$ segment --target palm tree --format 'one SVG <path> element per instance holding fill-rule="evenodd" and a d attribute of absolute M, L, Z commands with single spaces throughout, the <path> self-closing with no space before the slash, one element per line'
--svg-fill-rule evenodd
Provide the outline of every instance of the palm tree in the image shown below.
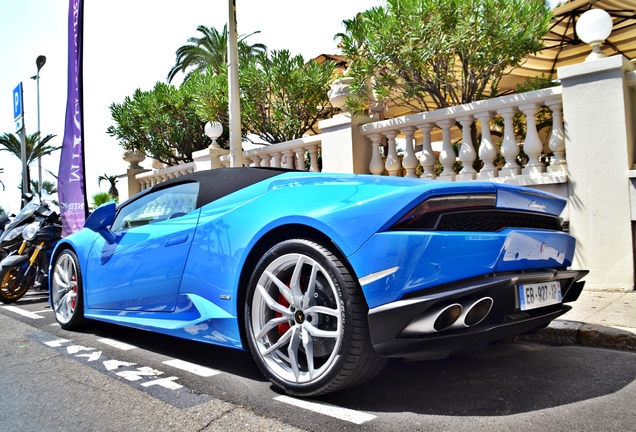
<path fill-rule="evenodd" d="M 89 206 L 91 211 L 95 209 L 101 205 L 107 202 L 112 201 L 118 202 L 118 197 L 114 197 L 109 194 L 110 193 L 104 192 L 98 192 L 92 196 L 92 202 Z"/>
<path fill-rule="evenodd" d="M 116 187 L 116 183 L 118 182 L 118 177 L 117 175 L 109 176 L 106 174 L 102 175 L 104 176 L 99 176 L 98 179 L 98 185 L 101 185 L 101 180 L 107 181 L 110 183 L 110 187 L 108 193 L 109 194 L 113 197 L 119 197 L 119 195 L 118 191 Z"/>
<path fill-rule="evenodd" d="M 188 39 L 188 44 L 177 49 L 175 65 L 170 69 L 167 79 L 170 83 L 178 72 L 185 72 L 184 82 L 188 79 L 191 72 L 199 70 L 204 71 L 210 68 L 215 74 L 219 74 L 225 64 L 227 64 L 227 48 L 228 32 L 226 24 L 221 32 L 212 27 L 207 27 L 203 25 L 199 25 L 196 30 L 204 35 L 201 37 L 192 37 Z M 248 35 L 242 35 L 238 39 L 239 62 L 246 61 L 258 52 L 265 52 L 267 49 L 265 45 L 258 43 L 250 45 L 244 40 L 248 37 L 261 32 L 257 31 Z"/>
<path fill-rule="evenodd" d="M 30 173 L 28 166 L 39 158 L 48 155 L 62 147 L 60 146 L 52 146 L 47 143 L 57 135 L 48 134 L 40 140 L 40 132 L 36 132 L 26 136 L 26 151 L 27 173 L 26 172 L 27 181 L 30 182 Z M 21 140 L 19 136 L 9 133 L 4 133 L 0 138 L 0 151 L 7 151 L 13 154 L 19 159 L 21 160 Z"/>

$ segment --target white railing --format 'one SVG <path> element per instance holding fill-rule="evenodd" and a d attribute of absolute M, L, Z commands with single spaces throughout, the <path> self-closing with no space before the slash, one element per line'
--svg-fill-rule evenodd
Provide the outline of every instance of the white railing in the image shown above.
<path fill-rule="evenodd" d="M 322 140 L 320 135 L 314 135 L 277 144 L 270 145 L 259 148 L 248 150 L 243 152 L 243 161 L 244 165 L 267 167 L 281 167 L 315 172 L 320 171 L 318 161 L 318 155 L 322 148 Z M 230 167 L 230 156 L 226 155 L 219 158 L 220 163 L 226 167 Z"/>
<path fill-rule="evenodd" d="M 171 166 L 160 169 L 153 169 L 152 171 L 139 174 L 135 177 L 141 186 L 141 190 L 144 190 L 167 180 L 185 175 L 196 171 L 196 167 L 194 162 L 193 162 Z"/>
<path fill-rule="evenodd" d="M 369 139 L 373 148 L 369 168 L 372 174 L 381 175 L 386 172 L 393 176 L 397 175 L 454 181 L 461 180 L 487 179 L 524 184 L 561 183 L 566 181 L 567 162 L 565 156 L 565 144 L 562 114 L 562 86 L 496 98 L 449 108 L 409 115 L 359 126 L 358 132 Z M 550 136 L 546 138 L 551 156 L 549 161 L 544 161 L 544 144 L 538 133 L 535 116 L 544 105 L 552 111 L 552 124 Z M 514 133 L 514 117 L 519 112 L 525 114 L 526 137 L 523 143 L 518 143 Z M 496 164 L 498 152 L 491 130 L 499 131 L 502 136 L 500 153 L 506 161 L 502 166 Z M 477 151 L 470 129 L 478 124 L 481 131 L 481 141 Z M 521 145 L 528 158 L 523 168 L 518 165 L 517 158 Z M 405 154 L 398 158 L 396 140 L 399 136 L 404 139 Z M 441 138 L 441 149 L 436 153 L 433 149 L 433 137 Z M 416 136 L 423 149 L 417 158 L 415 149 Z M 472 165 L 478 157 L 483 161 L 482 167 L 477 171 Z M 458 174 L 453 170 L 458 158 L 463 167 Z M 453 148 L 453 137 L 457 140 L 459 147 L 458 157 Z M 503 129 L 492 124 L 497 116 L 503 124 Z M 384 156 L 380 150 L 385 141 L 388 150 Z"/>

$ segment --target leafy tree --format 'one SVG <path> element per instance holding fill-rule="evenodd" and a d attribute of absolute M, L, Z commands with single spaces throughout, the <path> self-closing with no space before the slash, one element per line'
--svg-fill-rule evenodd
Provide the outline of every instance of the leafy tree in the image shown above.
<path fill-rule="evenodd" d="M 179 87 L 161 83 L 157 83 L 152 91 L 146 92 L 137 89 L 132 97 L 126 97 L 121 104 L 111 104 L 110 111 L 115 124 L 108 127 L 107 133 L 117 138 L 126 151 L 138 150 L 159 161 L 168 165 L 192 161 L 192 152 L 207 148 L 212 141 L 203 133 L 206 121 L 218 121 L 225 125 L 229 123 L 228 110 L 227 69 L 226 65 L 216 73 L 212 70 L 192 72 L 189 79 Z M 327 96 L 334 69 L 334 63 L 328 62 L 320 64 L 313 61 L 305 64 L 302 56 L 291 56 L 288 50 L 257 54 L 249 63 L 244 63 L 240 70 L 239 79 L 241 92 L 242 126 L 241 134 L 245 138 L 252 133 L 268 143 L 277 143 L 301 137 L 313 129 L 317 120 L 330 117 L 333 111 Z M 221 147 L 227 148 L 229 132 L 226 126 L 223 134 L 217 141 Z"/>
<path fill-rule="evenodd" d="M 56 136 L 50 134 L 40 139 L 40 132 L 36 132 L 26 136 L 26 151 L 27 173 L 26 172 L 27 181 L 30 182 L 30 171 L 28 168 L 31 164 L 39 158 L 48 155 L 61 148 L 60 146 L 54 146 L 49 144 L 49 141 Z M 14 155 L 21 160 L 21 139 L 17 134 L 5 133 L 0 138 L 0 151 L 7 151 Z"/>
<path fill-rule="evenodd" d="M 108 181 L 110 185 L 108 192 L 111 196 L 115 197 L 119 197 L 119 193 L 116 184 L 118 181 L 118 177 L 117 175 L 113 175 L 109 176 L 106 174 L 102 175 L 104 176 L 98 176 L 98 185 L 101 185 L 101 181 Z"/>
<path fill-rule="evenodd" d="M 273 144 L 299 138 L 311 131 L 316 133 L 315 126 L 318 120 L 331 117 L 334 110 L 329 102 L 327 92 L 332 81 L 335 66 L 333 62 L 318 63 L 313 61 L 306 63 L 301 55 L 292 56 L 287 49 L 268 54 L 264 52 L 256 54 L 250 62 L 242 65 L 239 71 L 239 83 L 241 102 L 242 137 L 249 140 L 249 134 L 255 135 L 267 143 Z M 227 66 L 215 75 L 211 73 L 194 73 L 184 85 L 190 87 L 191 91 L 199 96 L 195 102 L 198 115 L 203 119 L 209 119 L 229 124 L 228 111 Z M 227 138 L 223 136 L 221 142 L 226 142 Z"/>
<path fill-rule="evenodd" d="M 315 127 L 318 120 L 331 117 L 335 109 L 330 105 L 327 93 L 334 74 L 335 62 L 318 63 L 313 61 L 306 63 L 301 55 L 292 56 L 288 50 L 273 51 L 270 56 L 266 53 L 258 53 L 251 62 L 240 69 L 239 79 L 241 96 L 241 118 L 244 130 L 256 135 L 267 143 L 277 143 L 299 138 L 309 132 L 316 133 Z"/>
<path fill-rule="evenodd" d="M 188 44 L 177 49 L 175 65 L 170 70 L 167 77 L 168 82 L 172 82 L 177 73 L 181 72 L 185 73 L 184 82 L 190 78 L 192 71 L 205 71 L 209 69 L 215 74 L 221 73 L 227 63 L 227 54 L 228 32 L 226 24 L 221 32 L 214 28 L 201 25 L 197 27 L 197 31 L 202 33 L 203 37 L 192 37 L 188 39 Z M 237 42 L 238 48 L 239 62 L 246 62 L 255 54 L 266 51 L 266 46 L 260 43 L 250 45 L 246 42 L 246 38 L 254 34 L 261 33 L 259 31 L 246 35 L 239 36 Z"/>
<path fill-rule="evenodd" d="M 211 142 L 204 132 L 205 123 L 197 116 L 195 102 L 198 96 L 192 93 L 190 86 L 186 85 L 177 88 L 171 85 L 157 82 L 153 90 L 144 92 L 139 89 L 135 91 L 132 97 L 127 96 L 121 104 L 114 103 L 109 107 L 116 126 L 109 126 L 107 130 L 108 134 L 117 138 L 124 149 L 128 151 L 138 150 L 167 165 L 173 165 L 183 162 L 189 162 L 193 160 L 192 153 L 207 147 Z"/>
<path fill-rule="evenodd" d="M 372 8 L 345 22 L 345 32 L 337 34 L 343 52 L 350 60 L 348 75 L 354 78 L 353 95 L 347 102 L 353 112 L 362 112 L 374 102 L 389 103 L 419 111 L 458 105 L 495 96 L 502 76 L 509 67 L 518 65 L 528 54 L 538 52 L 542 46 L 542 37 L 547 33 L 551 12 L 543 0 L 387 0 L 386 6 Z"/>

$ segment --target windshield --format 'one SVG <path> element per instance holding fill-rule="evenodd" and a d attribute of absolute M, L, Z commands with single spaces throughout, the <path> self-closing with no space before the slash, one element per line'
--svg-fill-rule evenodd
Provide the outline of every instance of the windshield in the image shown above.
<path fill-rule="evenodd" d="M 23 221 L 31 217 L 40 206 L 39 200 L 34 199 L 26 205 L 6 227 L 5 230 L 7 231 L 12 228 L 18 225 Z"/>

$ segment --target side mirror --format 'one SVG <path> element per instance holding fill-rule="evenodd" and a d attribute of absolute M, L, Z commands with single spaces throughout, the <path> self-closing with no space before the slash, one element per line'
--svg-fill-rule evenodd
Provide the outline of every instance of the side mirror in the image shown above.
<path fill-rule="evenodd" d="M 100 206 L 91 213 L 85 222 L 84 227 L 101 234 L 108 243 L 113 243 L 117 239 L 115 235 L 109 228 L 114 221 L 116 213 L 116 205 L 114 201 L 111 201 Z"/>

